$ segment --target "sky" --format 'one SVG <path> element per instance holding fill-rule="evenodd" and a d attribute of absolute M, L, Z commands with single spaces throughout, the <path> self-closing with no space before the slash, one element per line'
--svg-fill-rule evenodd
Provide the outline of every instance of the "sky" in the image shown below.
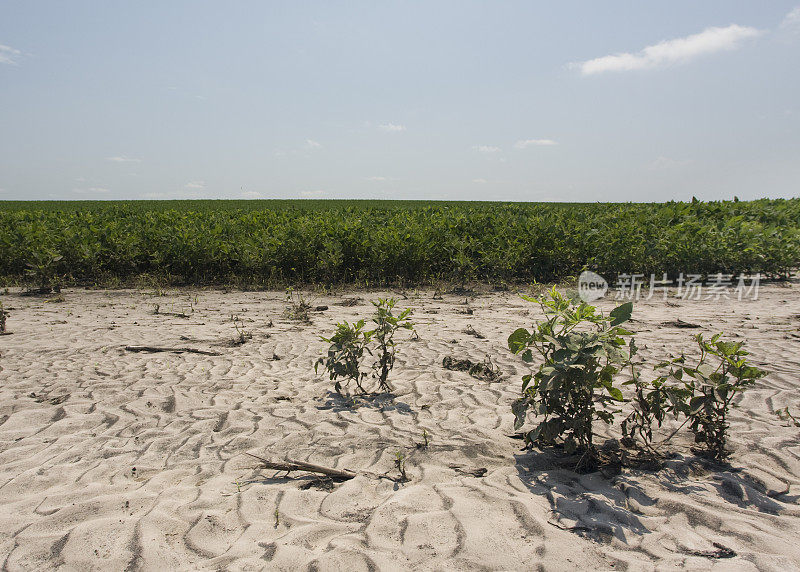
<path fill-rule="evenodd" d="M 334 2 L 80 1 L 0 0 L 0 200 L 54 199 L 343 198 L 542 201 L 652 201 L 800 196 L 800 2 L 727 0 L 613 1 L 394 1 Z"/>

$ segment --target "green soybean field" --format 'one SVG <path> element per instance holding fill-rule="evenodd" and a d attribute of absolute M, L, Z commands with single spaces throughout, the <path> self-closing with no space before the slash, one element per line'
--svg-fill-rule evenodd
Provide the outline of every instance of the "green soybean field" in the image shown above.
<path fill-rule="evenodd" d="M 177 285 L 227 285 L 265 287 L 292 284 L 354 284 L 377 285 L 476 280 L 498 285 L 534 281 L 558 281 L 590 269 L 610 279 L 622 273 L 662 274 L 761 273 L 768 277 L 782 277 L 795 270 L 800 262 L 800 198 L 749 201 L 642 203 L 533 203 L 331 200 L 57 201 L 31 202 L 0 202 L 0 281 L 7 285 L 22 284 L 33 275 L 50 274 L 66 285 L 124 285 L 149 276 Z"/>

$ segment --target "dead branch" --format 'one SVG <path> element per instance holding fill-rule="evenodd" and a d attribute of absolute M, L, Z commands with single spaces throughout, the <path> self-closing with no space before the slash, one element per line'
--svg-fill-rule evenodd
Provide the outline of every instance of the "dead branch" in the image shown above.
<path fill-rule="evenodd" d="M 272 461 L 250 453 L 246 454 L 260 461 L 264 468 L 280 471 L 285 471 L 289 472 L 296 471 L 302 471 L 320 474 L 340 480 L 348 480 L 357 476 L 357 473 L 347 470 L 336 469 L 296 460 L 288 459 L 284 461 Z"/>
<path fill-rule="evenodd" d="M 217 352 L 186 347 L 175 347 L 177 348 L 167 347 L 141 346 L 126 346 L 124 349 L 131 352 L 139 352 L 156 353 L 161 352 L 184 353 L 192 353 L 204 355 L 215 356 L 223 355 L 221 353 Z"/>

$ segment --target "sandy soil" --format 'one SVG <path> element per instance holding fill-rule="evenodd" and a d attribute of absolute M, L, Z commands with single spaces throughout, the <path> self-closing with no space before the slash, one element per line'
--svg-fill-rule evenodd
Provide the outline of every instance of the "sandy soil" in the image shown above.
<path fill-rule="evenodd" d="M 340 306 L 343 297 L 374 297 L 359 291 L 315 298 L 330 309 L 312 314 L 312 324 L 299 324 L 284 317 L 283 293 L 170 292 L 166 297 L 138 291 L 65 291 L 63 302 L 5 294 L 0 299 L 9 311 L 9 336 L 0 336 L 0 559 L 4 569 L 268 569 L 272 570 L 475 569 L 664 569 L 787 570 L 800 568 L 800 429 L 778 419 L 775 410 L 785 407 L 800 413 L 800 285 L 764 286 L 758 301 L 653 301 L 637 303 L 632 324 L 644 358 L 652 362 L 692 347 L 692 333 L 724 331 L 747 342 L 755 361 L 772 372 L 741 398 L 732 418 L 731 468 L 711 468 L 691 453 L 687 439 L 675 443 L 676 457 L 659 473 L 627 469 L 620 475 L 578 474 L 550 465 L 546 455 L 520 450 L 521 442 L 512 438 L 511 406 L 527 368 L 504 348 L 507 334 L 539 317 L 534 307 L 511 292 L 470 297 L 412 292 L 400 304 L 413 307 L 419 338 L 402 346 L 393 376 L 397 396 L 349 407 L 330 392 L 330 382 L 314 375 L 313 363 L 326 345 L 318 339 L 338 321 L 370 313 L 369 302 Z M 277 460 L 288 456 L 324 465 L 372 473 L 331 487 L 306 474 L 263 470 L 247 452 Z M 441 367 L 446 355 L 482 360 L 489 355 L 505 375 L 492 384 Z M 129 353 L 127 345 L 190 347 L 220 354 Z M 396 453 L 404 453 L 410 482 L 400 483 L 373 475 L 395 476 Z M 238 315 L 253 338 L 239 347 L 228 344 L 237 335 L 230 316 Z M 702 325 L 701 331 L 663 325 L 677 319 Z M 424 430 L 431 437 L 428 448 L 417 448 Z M 463 332 L 470 324 L 485 340 Z M 484 477 L 467 474 L 484 467 Z"/>

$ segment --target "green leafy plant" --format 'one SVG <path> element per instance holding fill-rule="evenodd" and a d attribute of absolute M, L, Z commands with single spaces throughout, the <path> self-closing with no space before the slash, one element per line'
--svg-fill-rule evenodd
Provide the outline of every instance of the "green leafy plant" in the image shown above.
<path fill-rule="evenodd" d="M 372 365 L 373 375 L 378 381 L 380 391 L 392 392 L 392 388 L 388 381 L 388 377 L 394 365 L 397 343 L 394 336 L 399 329 L 414 329 L 409 317 L 411 313 L 410 309 L 402 310 L 397 316 L 392 313 L 396 303 L 395 299 L 381 299 L 372 302 L 375 307 L 375 311 L 372 317 L 373 329 L 366 331 L 366 321 L 362 319 L 353 324 L 346 322 L 339 323 L 333 335 L 328 338 L 324 337 L 320 338 L 330 344 L 326 356 L 319 358 L 315 364 L 315 372 L 321 364 L 328 373 L 330 380 L 334 381 L 334 388 L 338 393 L 342 393 L 342 380 L 348 385 L 351 381 L 355 383 L 357 391 L 362 394 L 367 392 L 363 385 L 363 381 L 369 374 L 361 368 L 365 352 L 377 358 Z"/>
<path fill-rule="evenodd" d="M 614 413 L 608 406 L 624 401 L 620 389 L 613 385 L 615 376 L 630 362 L 630 350 L 623 337 L 633 334 L 620 326 L 631 316 L 632 303 L 628 302 L 614 309 L 608 317 L 597 312 L 596 308 L 584 302 L 574 302 L 552 288 L 547 295 L 538 298 L 523 296 L 526 300 L 538 303 L 545 314 L 545 321 L 536 324 L 532 332 L 520 327 L 508 339 L 508 347 L 527 363 L 533 363 L 535 351 L 543 360 L 537 372 L 523 376 L 522 395 L 512 406 L 515 417 L 515 428 L 519 429 L 525 424 L 529 410 L 539 421 L 525 437 L 527 443 L 563 444 L 566 453 L 583 452 L 578 463 L 579 467 L 598 457 L 593 441 L 594 433 L 593 424 L 596 419 L 609 424 L 614 420 Z"/>
<path fill-rule="evenodd" d="M 667 272 L 673 278 L 680 272 L 710 275 L 718 272 L 787 276 L 800 265 L 800 198 L 774 200 L 605 204 L 570 204 L 407 201 L 152 201 L 3 201 L 0 210 L 0 279 L 9 284 L 24 278 L 26 264 L 45 251 L 56 252 L 64 258 L 57 264 L 65 284 L 143 283 L 160 289 L 179 284 L 264 287 L 292 284 L 409 284 L 442 280 L 486 280 L 493 284 L 559 280 L 579 274 L 585 265 L 610 280 L 633 269 L 644 274 Z"/>
<path fill-rule="evenodd" d="M 345 321 L 336 325 L 337 329 L 330 338 L 320 338 L 330 344 L 326 357 L 318 359 L 315 365 L 315 373 L 322 364 L 328 372 L 330 380 L 334 381 L 334 388 L 337 393 L 342 393 L 342 378 L 347 386 L 350 382 L 354 382 L 359 393 L 367 393 L 362 384 L 363 379 L 367 376 L 366 372 L 361 371 L 361 364 L 362 358 L 372 333 L 364 330 L 365 322 L 363 319 L 354 324 L 350 324 Z"/>
<path fill-rule="evenodd" d="M 372 302 L 376 309 L 372 321 L 376 326 L 370 333 L 370 337 L 374 339 L 377 345 L 376 349 L 369 353 L 377 354 L 377 361 L 372 365 L 379 382 L 380 388 L 385 391 L 392 391 L 392 387 L 388 382 L 388 376 L 394 366 L 397 342 L 395 341 L 394 336 L 398 330 L 403 329 L 413 330 L 413 324 L 409 318 L 412 312 L 410 308 L 404 309 L 396 317 L 392 312 L 397 300 L 392 299 L 381 299 Z"/>
<path fill-rule="evenodd" d="M 735 397 L 768 373 L 747 363 L 748 352 L 743 349 L 743 342 L 733 342 L 721 340 L 722 332 L 707 340 L 701 334 L 694 336 L 701 353 L 696 365 L 688 366 L 685 355 L 657 364 L 654 369 L 664 371 L 662 375 L 649 382 L 643 382 L 632 367 L 632 379 L 626 383 L 634 386 L 633 410 L 622 423 L 623 443 L 629 446 L 639 443 L 652 454 L 657 453 L 657 448 L 670 440 L 686 423 L 694 434 L 695 442 L 703 445 L 707 455 L 720 462 L 729 454 L 727 447 L 729 425 L 727 419 Z M 654 446 L 653 429 L 661 426 L 667 415 L 684 416 L 684 422 L 668 436 Z"/>
<path fill-rule="evenodd" d="M 60 281 L 56 271 L 56 264 L 64 257 L 47 250 L 34 251 L 32 255 L 32 260 L 26 263 L 27 268 L 25 273 L 33 287 L 29 287 L 29 291 L 41 294 L 48 294 L 53 291 L 60 292 Z"/>
<path fill-rule="evenodd" d="M 692 393 L 687 414 L 690 430 L 694 433 L 696 442 L 704 446 L 707 454 L 716 460 L 723 460 L 730 452 L 726 449 L 729 425 L 727 418 L 734 398 L 768 373 L 749 364 L 746 357 L 750 353 L 743 349 L 743 342 L 721 341 L 722 333 L 718 333 L 709 340 L 704 339 L 702 333 L 694 337 L 700 349 L 700 358 L 694 367 L 682 366 L 685 387 Z"/>
<path fill-rule="evenodd" d="M 666 418 L 670 415 L 677 418 L 682 414 L 688 413 L 688 401 L 692 395 L 691 390 L 681 385 L 676 385 L 670 381 L 681 381 L 682 370 L 671 367 L 668 373 L 649 381 L 644 381 L 636 369 L 632 360 L 630 366 L 631 379 L 621 385 L 632 385 L 634 392 L 631 400 L 632 410 L 622 423 L 621 428 L 623 435 L 622 444 L 628 447 L 635 447 L 639 445 L 652 456 L 658 455 L 654 442 L 654 431 L 661 427 Z M 682 363 L 685 359 L 682 357 L 677 359 L 657 365 L 655 369 Z M 631 339 L 630 348 L 631 358 L 638 352 L 634 342 Z M 673 432 L 670 436 L 660 442 L 659 446 L 669 440 L 677 432 Z"/>
<path fill-rule="evenodd" d="M 0 302 L 0 334 L 6 334 L 6 319 L 8 314 L 5 310 L 3 306 L 2 302 Z"/>

